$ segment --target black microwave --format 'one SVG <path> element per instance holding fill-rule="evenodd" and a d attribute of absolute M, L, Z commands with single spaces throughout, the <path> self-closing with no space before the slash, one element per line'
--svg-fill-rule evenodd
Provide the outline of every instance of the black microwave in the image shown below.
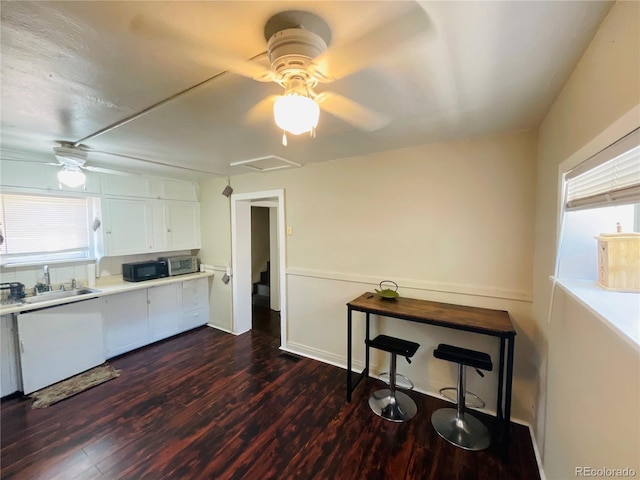
<path fill-rule="evenodd" d="M 128 263 L 122 264 L 123 280 L 131 282 L 135 282 L 160 278 L 169 276 L 167 263 L 164 261 L 141 261 L 143 262 Z"/>

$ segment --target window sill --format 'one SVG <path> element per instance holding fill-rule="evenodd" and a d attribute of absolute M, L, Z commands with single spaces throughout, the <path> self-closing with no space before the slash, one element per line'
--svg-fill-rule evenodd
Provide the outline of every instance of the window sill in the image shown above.
<path fill-rule="evenodd" d="M 63 264 L 72 263 L 91 263 L 96 261 L 96 257 L 90 257 L 86 258 L 73 258 L 65 259 L 47 260 L 45 259 L 37 261 L 29 262 L 13 262 L 1 263 L 0 267 L 5 268 L 28 267 L 47 265 Z"/>
<path fill-rule="evenodd" d="M 597 286 L 595 282 L 563 279 L 556 279 L 557 284 L 612 329 L 636 350 L 640 352 L 640 293 L 630 293 L 610 291 Z"/>

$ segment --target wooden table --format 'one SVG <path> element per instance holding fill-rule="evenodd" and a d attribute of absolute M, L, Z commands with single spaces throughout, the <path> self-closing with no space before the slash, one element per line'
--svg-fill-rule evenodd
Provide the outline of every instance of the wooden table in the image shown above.
<path fill-rule="evenodd" d="M 401 297 L 393 300 L 383 299 L 371 292 L 367 292 L 348 303 L 347 342 L 347 402 L 351 401 L 352 392 L 360 381 L 369 375 L 369 346 L 365 351 L 365 367 L 362 373 L 352 372 L 352 311 L 358 311 L 366 314 L 366 340 L 370 340 L 370 314 L 466 331 L 496 337 L 500 342 L 497 396 L 497 436 L 502 448 L 503 459 L 507 459 L 511 404 L 515 330 L 508 311 L 504 311 L 442 303 Z M 506 347 L 506 364 L 505 361 L 505 345 Z"/>

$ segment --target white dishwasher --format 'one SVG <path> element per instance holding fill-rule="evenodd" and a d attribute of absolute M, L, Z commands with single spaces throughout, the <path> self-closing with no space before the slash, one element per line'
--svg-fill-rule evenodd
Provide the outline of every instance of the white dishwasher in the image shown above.
<path fill-rule="evenodd" d="M 104 363 L 106 359 L 104 350 L 101 308 L 98 299 L 91 299 L 54 307 L 45 308 L 17 315 L 19 346 L 19 355 L 21 366 L 24 394 L 30 393 Z"/>

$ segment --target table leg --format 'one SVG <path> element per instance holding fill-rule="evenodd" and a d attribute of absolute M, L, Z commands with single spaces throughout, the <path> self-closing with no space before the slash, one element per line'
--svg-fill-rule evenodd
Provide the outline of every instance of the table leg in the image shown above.
<path fill-rule="evenodd" d="M 370 357 L 370 353 L 368 343 L 370 339 L 370 315 L 367 311 L 366 316 L 366 330 L 365 353 L 365 368 L 363 373 L 365 378 L 368 378 L 369 374 Z"/>
<path fill-rule="evenodd" d="M 497 417 L 500 426 L 504 417 L 504 412 L 503 408 L 504 402 L 504 381 L 505 359 L 505 337 L 500 337 L 499 364 L 499 368 L 497 408 Z M 502 429 L 499 427 L 499 431 Z M 501 431 L 500 434 L 501 437 Z"/>
<path fill-rule="evenodd" d="M 500 340 L 498 378 L 498 391 L 496 412 L 497 414 L 497 437 L 503 457 L 506 450 L 505 428 L 504 407 L 505 398 L 504 393 L 504 383 L 505 361 L 505 337 L 500 336 Z"/>
<path fill-rule="evenodd" d="M 514 359 L 515 339 L 514 335 L 510 335 L 508 339 L 507 362 L 507 372 L 505 398 L 505 424 L 504 439 L 503 454 L 505 461 L 508 457 L 508 451 L 510 431 L 510 417 L 511 405 L 512 387 L 513 365 Z"/>
<path fill-rule="evenodd" d="M 351 403 L 352 383 L 351 375 L 352 357 L 352 310 L 349 306 L 348 310 L 347 333 L 347 397 L 347 401 Z"/>

